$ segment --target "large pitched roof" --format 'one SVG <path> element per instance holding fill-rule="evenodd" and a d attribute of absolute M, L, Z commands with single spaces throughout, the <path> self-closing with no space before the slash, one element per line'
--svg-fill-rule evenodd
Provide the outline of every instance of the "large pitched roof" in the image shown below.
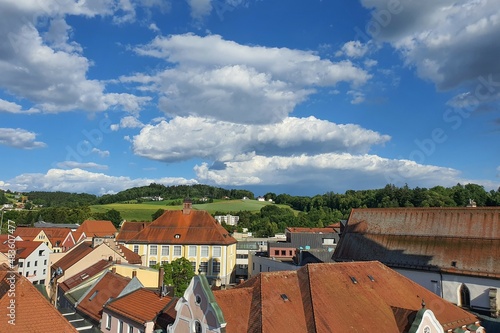
<path fill-rule="evenodd" d="M 132 222 L 126 221 L 121 225 L 120 230 L 116 237 L 116 241 L 121 242 L 126 242 L 147 226 L 147 225 L 151 223 L 152 222 Z"/>
<path fill-rule="evenodd" d="M 49 333 L 57 332 L 66 333 L 77 333 L 77 331 L 49 302 L 34 286 L 29 280 L 15 272 L 10 271 L 3 267 L 0 270 L 0 308 L 7 309 L 12 298 L 7 296 L 10 289 L 10 284 L 8 278 L 15 275 L 15 327 L 8 323 L 9 318 L 5 314 L 7 310 L 3 310 L 4 314 L 2 320 L 0 320 L 0 332 L 26 332 Z"/>
<path fill-rule="evenodd" d="M 471 208 L 403 208 L 381 209 L 353 209 L 350 215 L 346 229 L 334 253 L 334 259 L 340 261 L 363 260 L 378 260 L 392 267 L 402 267 L 426 269 L 461 274 L 500 277 L 500 267 L 497 262 L 500 257 L 500 208 Z"/>
<path fill-rule="evenodd" d="M 94 285 L 87 293 L 82 301 L 77 305 L 77 309 L 96 321 L 101 320 L 103 306 L 110 298 L 114 298 L 118 296 L 131 280 L 130 278 L 121 276 L 122 275 L 107 271 Z"/>
<path fill-rule="evenodd" d="M 117 246 L 120 251 L 120 254 L 126 259 L 129 264 L 142 264 L 142 261 L 141 256 L 136 253 L 132 251 L 126 247 L 120 244 L 117 245 Z"/>
<path fill-rule="evenodd" d="M 117 230 L 111 221 L 105 220 L 85 220 L 79 227 L 75 232 L 75 240 L 77 240 L 81 235 L 84 232 L 87 237 L 94 237 L 94 236 L 98 237 L 113 236 L 116 234 Z"/>
<path fill-rule="evenodd" d="M 285 326 L 288 332 L 330 332 L 333 327 L 340 332 L 369 332 L 380 328 L 385 332 L 402 332 L 404 328 L 410 326 L 413 319 L 409 314 L 414 314 L 423 308 L 421 303 L 425 300 L 426 308 L 432 310 L 445 331 L 473 323 L 479 319 L 470 313 L 441 298 L 379 262 L 350 262 L 352 263 L 309 264 L 296 271 L 262 273 L 233 289 L 214 291 L 214 295 L 227 323 L 226 332 L 262 332 L 266 333 L 281 332 Z"/>
<path fill-rule="evenodd" d="M 59 284 L 59 286 L 64 292 L 71 289 L 86 281 L 96 275 L 105 270 L 109 267 L 113 265 L 112 261 L 105 260 L 101 260 L 90 266 Z"/>
<path fill-rule="evenodd" d="M 175 306 L 177 299 L 167 296 L 160 297 L 158 293 L 144 288 L 141 288 L 123 296 L 113 300 L 105 305 L 105 309 L 109 310 L 115 313 L 123 316 L 141 324 L 149 321 L 153 321 L 160 312 L 163 312 L 170 316 L 173 322 L 176 315 Z"/>
<path fill-rule="evenodd" d="M 196 244 L 225 245 L 234 244 L 238 242 L 206 211 L 201 211 L 191 210 L 189 214 L 184 214 L 182 210 L 169 210 L 147 226 L 133 237 L 128 240 L 127 243 L 145 243 L 168 244 Z"/>
<path fill-rule="evenodd" d="M 17 254 L 16 255 L 16 259 L 26 259 L 27 257 L 41 246 L 45 246 L 40 242 L 26 241 L 15 241 L 15 246 Z"/>
<path fill-rule="evenodd" d="M 23 240 L 28 241 L 32 241 L 35 237 L 39 235 L 43 229 L 30 227 L 17 227 L 14 232 L 13 235 L 21 237 Z"/>

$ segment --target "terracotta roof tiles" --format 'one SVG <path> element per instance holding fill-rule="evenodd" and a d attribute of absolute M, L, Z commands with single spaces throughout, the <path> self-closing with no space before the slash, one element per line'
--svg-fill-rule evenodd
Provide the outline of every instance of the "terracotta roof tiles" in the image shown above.
<path fill-rule="evenodd" d="M 96 263 L 90 266 L 59 284 L 59 288 L 60 286 L 63 291 L 69 290 L 77 286 L 83 282 L 105 270 L 109 267 L 113 265 L 113 262 L 105 260 L 101 260 Z"/>
<path fill-rule="evenodd" d="M 129 240 L 130 239 L 143 229 L 149 224 L 152 222 L 132 222 L 126 221 L 121 225 L 120 230 L 116 237 L 116 241 L 120 242 L 124 242 Z"/>
<path fill-rule="evenodd" d="M 0 269 L 0 308 L 4 314 L 2 320 L 0 320 L 0 332 L 22 332 L 51 333 L 55 332 L 66 333 L 77 333 L 78 331 L 55 309 L 33 285 L 29 280 L 15 272 L 9 271 L 4 267 Z M 15 326 L 10 325 L 4 311 L 9 306 L 11 299 L 15 299 Z M 14 276 L 15 282 L 15 296 L 9 298 L 10 285 L 10 281 L 6 279 Z"/>
<path fill-rule="evenodd" d="M 75 246 L 60 259 L 52 265 L 52 268 L 56 268 L 60 267 L 64 270 L 72 266 L 88 254 L 93 251 L 92 242 L 82 242 Z"/>
<path fill-rule="evenodd" d="M 75 239 L 77 234 L 79 236 L 84 232 L 87 237 L 92 237 L 96 236 L 99 237 L 110 236 L 114 236 L 117 232 L 117 230 L 111 221 L 103 220 L 85 220 L 75 232 Z"/>
<path fill-rule="evenodd" d="M 207 211 L 201 211 L 191 210 L 189 214 L 184 214 L 182 210 L 171 211 L 167 211 L 156 220 L 149 224 L 141 231 L 126 242 L 131 244 L 138 243 L 175 244 L 215 244 L 226 245 L 238 243 Z"/>

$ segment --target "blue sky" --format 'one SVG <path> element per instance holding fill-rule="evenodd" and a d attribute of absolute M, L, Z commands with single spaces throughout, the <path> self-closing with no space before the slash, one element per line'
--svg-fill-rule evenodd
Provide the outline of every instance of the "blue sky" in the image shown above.
<path fill-rule="evenodd" d="M 496 190 L 500 185 L 499 137 L 500 63 L 500 11 L 495 0 L 444 0 L 431 2 L 403 0 L 324 1 L 314 0 L 182 0 L 28 1 L 0 0 L 0 189 L 84 192 L 102 195 L 154 182 L 166 185 L 197 184 L 250 189 L 258 196 L 268 192 L 308 195 L 383 187 L 388 183 L 417 187 L 450 186 L 472 182 Z"/>

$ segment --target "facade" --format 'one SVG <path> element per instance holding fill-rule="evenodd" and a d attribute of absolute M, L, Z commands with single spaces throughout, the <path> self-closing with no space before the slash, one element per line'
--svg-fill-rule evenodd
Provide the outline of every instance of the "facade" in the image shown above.
<path fill-rule="evenodd" d="M 217 215 L 214 217 L 221 225 L 224 221 L 225 224 L 234 226 L 238 224 L 239 218 L 239 216 L 235 216 L 228 214 L 226 215 Z"/>
<path fill-rule="evenodd" d="M 125 242 L 126 247 L 141 256 L 143 265 L 151 266 L 168 262 L 183 257 L 190 261 L 195 272 L 202 272 L 212 281 L 216 280 L 223 284 L 228 284 L 234 281 L 235 277 L 236 253 L 236 241 L 208 212 L 192 210 L 191 201 L 184 201 L 184 209 L 166 211 L 162 216 L 146 226 L 134 236 Z"/>
<path fill-rule="evenodd" d="M 236 268 L 235 273 L 237 279 L 248 279 L 249 263 L 249 258 L 254 254 L 260 249 L 258 242 L 254 241 L 238 241 L 236 245 Z"/>
<path fill-rule="evenodd" d="M 343 236 L 334 253 L 334 260 L 339 261 L 347 261 L 378 260 L 442 297 L 455 304 L 495 316 L 499 316 L 500 302 L 500 208 L 496 207 L 484 208 L 472 207 L 462 208 L 401 208 L 379 209 L 353 209 L 351 213 Z"/>
<path fill-rule="evenodd" d="M 19 227 L 15 229 L 14 235 L 18 236 L 24 240 L 27 241 L 44 242 L 49 248 L 53 253 L 65 252 L 74 246 L 76 242 L 73 236 L 71 229 L 67 228 L 51 228 L 47 227 L 41 228 L 23 227 Z"/>
<path fill-rule="evenodd" d="M 49 269 L 49 261 L 50 251 L 48 247 L 45 243 L 41 242 L 20 241 L 15 243 L 17 254 L 17 269 L 18 273 L 26 277 L 31 282 L 34 284 L 44 284 L 48 283 Z"/>
<path fill-rule="evenodd" d="M 211 291 L 203 275 L 194 277 L 189 287 L 176 305 L 177 315 L 174 324 L 168 327 L 167 332 L 221 332 L 230 333 L 253 332 L 271 333 L 278 332 L 298 333 L 309 332 L 399 332 L 424 333 L 469 332 L 484 333 L 484 329 L 476 316 L 450 303 L 384 265 L 378 262 L 352 262 L 348 263 L 310 264 L 301 268 L 297 271 L 262 273 L 231 289 Z"/>
<path fill-rule="evenodd" d="M 125 332 L 128 333 L 153 333 L 155 329 L 162 328 L 166 329 L 167 325 L 173 323 L 176 316 L 175 307 L 177 299 L 145 288 L 141 288 L 122 296 L 114 299 L 104 305 L 100 329 L 105 333 Z"/>

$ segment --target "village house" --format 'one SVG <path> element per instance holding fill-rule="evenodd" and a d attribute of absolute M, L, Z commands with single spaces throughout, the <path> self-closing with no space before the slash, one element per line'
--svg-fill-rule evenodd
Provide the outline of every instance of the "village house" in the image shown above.
<path fill-rule="evenodd" d="M 24 227 L 17 227 L 14 233 L 14 235 L 18 236 L 24 240 L 27 241 L 43 242 L 49 247 L 50 251 L 56 253 L 65 252 L 74 246 L 76 243 L 72 233 L 71 229 L 65 228 L 46 228 Z"/>
<path fill-rule="evenodd" d="M 115 237 L 118 231 L 111 221 L 105 220 L 85 220 L 78 228 L 73 234 L 77 244 L 82 241 L 89 241 L 96 237 Z"/>
<path fill-rule="evenodd" d="M 355 261 L 378 260 L 454 304 L 480 312 L 484 312 L 494 317 L 499 315 L 500 305 L 500 207 L 464 207 L 462 208 L 395 208 L 373 209 L 353 209 L 348 220 L 345 232 L 334 253 L 334 260 L 339 261 Z"/>
<path fill-rule="evenodd" d="M 236 241 L 207 211 L 199 211 L 192 209 L 192 200 L 186 199 L 182 210 L 167 210 L 158 219 L 144 226 L 141 222 L 137 229 L 141 229 L 136 235 L 130 238 L 118 234 L 117 239 L 129 239 L 124 242 L 125 246 L 141 256 L 143 265 L 152 266 L 169 262 L 182 257 L 190 261 L 194 272 L 202 272 L 212 281 L 223 284 L 228 284 L 235 281 L 236 247 Z M 126 230 L 131 229 L 128 222 L 124 224 Z"/>
<path fill-rule="evenodd" d="M 310 332 L 372 332 L 376 331 L 405 333 L 486 332 L 476 316 L 445 300 L 379 262 L 352 262 L 348 263 L 309 264 L 296 271 L 262 273 L 231 289 L 212 291 L 204 275 L 195 276 L 186 290 L 175 306 L 176 314 L 175 322 L 167 327 L 167 333 L 193 332 L 222 333 L 260 332 L 264 333 L 279 332 L 297 333 Z"/>

